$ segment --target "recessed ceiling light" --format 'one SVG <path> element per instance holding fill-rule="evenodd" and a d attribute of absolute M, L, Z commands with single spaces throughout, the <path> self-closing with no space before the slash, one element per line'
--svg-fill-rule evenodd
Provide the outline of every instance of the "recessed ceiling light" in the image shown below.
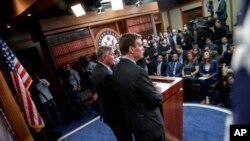
<path fill-rule="evenodd" d="M 29 17 L 33 15 L 29 12 L 28 11 L 26 16 Z"/>
<path fill-rule="evenodd" d="M 124 8 L 123 1 L 124 0 L 111 0 L 112 11 L 113 10 L 122 10 Z"/>
<path fill-rule="evenodd" d="M 7 23 L 6 26 L 6 28 L 9 28 L 7 29 L 11 28 L 11 25 Z"/>
<path fill-rule="evenodd" d="M 81 16 L 86 14 L 86 13 L 81 4 L 80 3 L 72 6 L 71 7 L 71 8 L 75 15 L 77 17 Z"/>

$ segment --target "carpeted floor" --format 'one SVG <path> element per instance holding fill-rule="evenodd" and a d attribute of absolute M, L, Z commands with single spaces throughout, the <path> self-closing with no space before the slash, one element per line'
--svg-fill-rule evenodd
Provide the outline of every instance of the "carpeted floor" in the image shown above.
<path fill-rule="evenodd" d="M 226 117 L 231 115 L 231 112 L 228 110 L 220 108 L 213 106 L 197 104 L 184 104 L 183 109 L 183 140 L 186 141 L 224 141 L 225 126 Z M 79 121 L 68 127 L 66 127 L 63 129 L 69 131 L 69 132 L 60 138 L 59 140 L 68 141 L 116 141 L 115 137 L 110 128 L 106 124 L 101 121 L 99 117 L 97 117 L 88 123 L 83 125 L 83 121 Z M 75 129 L 71 132 L 68 128 L 71 130 L 75 125 Z"/>

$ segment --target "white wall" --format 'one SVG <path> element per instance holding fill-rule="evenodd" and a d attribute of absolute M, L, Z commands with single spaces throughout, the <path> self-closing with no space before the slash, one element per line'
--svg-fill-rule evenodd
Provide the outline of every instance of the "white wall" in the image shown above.
<path fill-rule="evenodd" d="M 169 11 L 171 24 L 172 28 L 178 29 L 183 27 L 183 24 L 181 12 L 180 8 L 177 8 L 173 9 Z"/>

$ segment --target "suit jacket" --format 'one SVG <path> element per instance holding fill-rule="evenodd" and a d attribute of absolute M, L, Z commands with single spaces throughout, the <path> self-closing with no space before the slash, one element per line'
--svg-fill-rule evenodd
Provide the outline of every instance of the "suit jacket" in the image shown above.
<path fill-rule="evenodd" d="M 162 102 L 162 96 L 155 88 L 148 75 L 146 71 L 137 65 L 129 59 L 121 58 L 120 62 L 115 66 L 113 71 L 114 81 L 117 88 L 123 104 L 124 104 L 125 112 L 128 124 L 136 139 L 147 140 L 153 139 L 162 135 L 164 136 L 164 128 L 162 116 L 159 107 Z"/>
<path fill-rule="evenodd" d="M 166 76 L 175 77 L 181 77 L 182 72 L 182 68 L 183 64 L 181 64 L 181 63 L 177 61 L 176 64 L 177 62 L 176 67 L 176 71 L 175 75 L 173 74 L 174 68 L 174 62 L 169 62 L 167 67 Z"/>
<path fill-rule="evenodd" d="M 161 66 L 160 70 L 161 68 L 161 76 L 166 76 L 166 72 L 167 66 L 165 62 L 162 62 Z M 157 74 L 157 69 L 158 63 L 157 61 L 154 65 L 153 73 Z"/>
<path fill-rule="evenodd" d="M 223 44 L 221 44 L 218 49 L 218 54 L 223 56 L 225 54 L 221 54 L 223 53 Z M 228 50 L 230 46 L 228 45 L 230 44 L 227 44 L 226 48 L 226 52 Z"/>
<path fill-rule="evenodd" d="M 186 55 L 187 53 L 184 49 L 183 52 L 180 54 L 178 54 L 178 60 L 182 65 L 184 63 L 187 57 Z M 182 62 L 181 60 L 182 58 Z"/>
<path fill-rule="evenodd" d="M 213 77 L 211 78 L 216 81 L 217 79 L 218 81 L 218 62 L 217 61 L 212 59 L 210 63 L 210 67 L 209 71 L 206 71 L 205 68 L 205 63 L 202 62 L 200 65 L 200 76 L 202 76 L 204 74 L 209 74 Z"/>
<path fill-rule="evenodd" d="M 169 40 L 168 40 L 172 51 L 175 52 L 176 51 L 175 47 L 175 43 L 172 37 L 169 37 Z M 180 41 L 180 40 L 179 39 L 179 41 Z"/>
<path fill-rule="evenodd" d="M 181 45 L 182 43 L 181 42 L 181 38 L 179 34 L 176 34 L 176 44 L 174 41 L 174 36 L 171 37 L 173 42 L 175 46 L 177 45 Z"/>
<path fill-rule="evenodd" d="M 217 13 L 217 17 L 219 20 L 223 20 L 227 19 L 228 15 L 227 14 L 227 6 L 225 0 L 221 0 L 221 1 L 216 12 Z"/>
<path fill-rule="evenodd" d="M 95 90 L 97 91 L 99 102 L 100 114 L 102 118 L 103 116 L 104 122 L 106 122 L 108 124 L 118 118 L 115 118 L 120 115 L 121 103 L 121 101 L 117 91 L 116 90 L 114 86 L 112 74 L 112 72 L 107 69 L 103 64 L 99 63 L 97 63 L 97 64 L 93 71 L 91 75 L 91 81 L 93 85 Z"/>

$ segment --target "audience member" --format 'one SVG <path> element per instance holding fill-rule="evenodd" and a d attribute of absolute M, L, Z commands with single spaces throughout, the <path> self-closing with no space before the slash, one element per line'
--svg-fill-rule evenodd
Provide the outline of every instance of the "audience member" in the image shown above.
<path fill-rule="evenodd" d="M 183 87 L 184 99 L 185 101 L 189 101 L 192 100 L 192 95 L 193 93 L 192 88 L 193 84 L 197 81 L 197 77 L 199 72 L 199 64 L 197 60 L 194 60 L 193 56 L 191 52 L 187 52 L 187 57 L 184 64 L 182 71 L 183 83 Z"/>
<path fill-rule="evenodd" d="M 166 76 L 173 77 L 181 77 L 182 67 L 182 63 L 178 62 L 178 55 L 177 53 L 173 53 L 172 58 L 172 62 L 169 62 L 167 67 Z"/>
<path fill-rule="evenodd" d="M 228 49 L 224 54 L 222 58 L 222 61 L 225 66 L 230 67 L 231 67 L 231 63 L 234 50 L 235 46 L 235 44 L 231 44 Z"/>
<path fill-rule="evenodd" d="M 221 45 L 219 46 L 219 50 L 218 51 L 219 55 L 223 56 L 225 52 L 229 49 L 229 46 L 227 36 L 226 38 L 225 36 L 221 38 Z"/>
<path fill-rule="evenodd" d="M 166 68 L 167 66 L 163 60 L 163 56 L 162 55 L 158 55 L 157 60 L 157 65 L 155 67 L 155 71 L 156 69 L 155 75 L 160 76 L 166 76 Z"/>
<path fill-rule="evenodd" d="M 178 55 L 178 63 L 179 61 L 182 65 L 183 64 L 186 57 L 186 51 L 184 50 L 183 49 L 181 45 L 177 45 L 176 47 L 176 51 Z"/>
<path fill-rule="evenodd" d="M 201 93 L 203 97 L 203 99 L 202 103 L 208 104 L 210 103 L 209 98 L 210 95 L 209 94 L 208 89 L 210 85 L 215 83 L 218 79 L 218 65 L 217 61 L 212 59 L 211 56 L 211 54 L 207 51 L 205 51 L 203 55 L 202 61 L 200 65 L 200 79 L 199 77 L 200 87 Z"/>

